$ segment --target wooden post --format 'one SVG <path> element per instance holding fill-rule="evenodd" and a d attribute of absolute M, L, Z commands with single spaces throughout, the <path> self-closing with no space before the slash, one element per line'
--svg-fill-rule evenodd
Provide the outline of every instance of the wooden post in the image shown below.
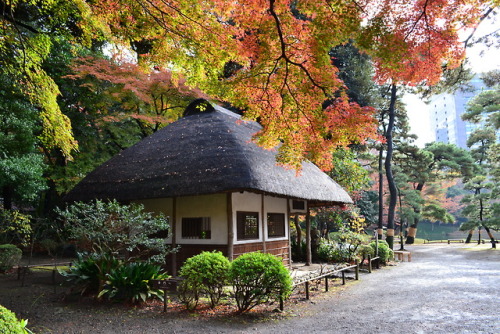
<path fill-rule="evenodd" d="M 326 276 L 325 279 L 325 291 L 328 292 L 329 290 L 328 280 L 328 276 Z"/>
<path fill-rule="evenodd" d="M 279 303 L 279 307 L 280 311 L 283 311 L 284 309 L 284 303 L 282 294 L 280 291 Z"/>
<path fill-rule="evenodd" d="M 264 203 L 265 201 L 264 194 L 261 194 L 261 214 L 262 220 L 261 218 L 262 224 L 261 222 L 262 230 L 262 239 L 263 249 L 263 253 L 267 253 L 266 239 L 265 230 L 265 224 L 267 220 L 267 218 L 265 215 L 265 207 Z"/>
<path fill-rule="evenodd" d="M 345 271 L 343 270 L 341 271 L 342 277 L 342 285 L 345 285 L 346 284 L 345 279 Z"/>
<path fill-rule="evenodd" d="M 368 255 L 368 269 L 369 273 L 372 273 L 372 260 L 370 255 Z"/>
<path fill-rule="evenodd" d="M 305 284 L 306 299 L 309 300 L 309 281 L 306 281 Z"/>
<path fill-rule="evenodd" d="M 177 203 L 176 197 L 173 197 L 172 202 L 172 207 L 173 205 L 172 212 L 172 248 L 174 248 L 177 246 L 176 243 L 176 237 L 177 217 L 176 210 L 177 212 L 176 206 L 177 208 L 176 201 Z M 171 260 L 172 258 L 171 268 L 172 276 L 176 276 L 177 272 L 177 261 L 176 252 L 172 252 L 174 253 L 171 253 Z"/>
<path fill-rule="evenodd" d="M 291 238 L 290 219 L 291 216 L 290 211 L 290 201 L 291 200 L 287 199 L 287 212 L 286 223 L 285 227 L 288 231 L 288 264 L 291 269 L 292 263 L 292 247 Z"/>
<path fill-rule="evenodd" d="M 356 263 L 355 272 L 355 279 L 358 280 L 359 280 L 359 274 L 360 264 L 358 260 L 356 260 L 355 265 Z"/>
<path fill-rule="evenodd" d="M 231 260 L 232 262 L 234 255 L 234 227 L 233 222 L 232 201 L 232 193 L 227 193 L 227 219 L 228 237 L 227 256 L 230 262 Z"/>

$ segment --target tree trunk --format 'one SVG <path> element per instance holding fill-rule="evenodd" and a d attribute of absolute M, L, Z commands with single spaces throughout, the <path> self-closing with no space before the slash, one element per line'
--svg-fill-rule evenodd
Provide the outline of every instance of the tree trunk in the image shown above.
<path fill-rule="evenodd" d="M 474 230 L 475 229 L 471 229 L 469 232 L 467 237 L 465 243 L 470 243 L 472 239 Z"/>
<path fill-rule="evenodd" d="M 378 170 L 379 176 L 378 174 L 379 180 L 379 185 L 378 193 L 379 197 L 378 202 L 379 207 L 378 210 L 378 229 L 377 227 L 378 240 L 382 240 L 383 238 L 383 183 L 383 145 L 381 145 L 379 152 L 379 172 Z"/>
<path fill-rule="evenodd" d="M 417 231 L 417 224 L 414 222 L 409 228 L 406 240 L 406 244 L 412 244 L 414 243 Z M 418 221 L 417 222 L 418 224 Z"/>
<path fill-rule="evenodd" d="M 393 249 L 394 241 L 394 225 L 395 211 L 397 203 L 397 197 L 398 193 L 392 170 L 393 141 L 393 131 L 395 119 L 395 105 L 397 97 L 397 87 L 393 84 L 391 87 L 391 99 L 388 113 L 389 117 L 388 127 L 386 132 L 387 150 L 385 162 L 385 168 L 390 197 L 388 211 L 387 231 L 386 240 L 392 250 Z"/>
<path fill-rule="evenodd" d="M 297 241 L 297 247 L 296 251 L 298 256 L 300 261 L 303 259 L 302 248 L 302 231 L 300 225 L 299 219 L 299 215 L 297 213 L 293 219 L 297 234 L 296 243 Z"/>
<path fill-rule="evenodd" d="M 413 211 L 415 212 L 415 216 L 413 219 L 413 223 L 410 225 L 406 241 L 406 244 L 413 244 L 415 241 L 416 236 L 417 232 L 417 229 L 419 221 L 419 217 L 421 210 L 422 209 L 418 206 L 413 206 Z M 422 190 L 423 190 L 424 183 L 418 183 L 416 189 L 421 194 Z"/>
<path fill-rule="evenodd" d="M 485 229 L 490 239 L 492 246 L 492 248 L 496 248 L 496 243 L 495 239 L 493 235 L 488 227 L 483 225 L 483 226 Z"/>

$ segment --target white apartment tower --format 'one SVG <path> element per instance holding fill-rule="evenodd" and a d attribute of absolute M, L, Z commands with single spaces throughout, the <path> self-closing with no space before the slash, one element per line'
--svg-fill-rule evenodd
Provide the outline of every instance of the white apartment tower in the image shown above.
<path fill-rule="evenodd" d="M 430 123 L 435 135 L 437 142 L 441 142 L 454 144 L 462 148 L 467 149 L 466 141 L 469 135 L 478 126 L 461 120 L 461 116 L 465 111 L 467 106 L 467 102 L 486 87 L 478 75 L 469 82 L 470 88 L 463 90 L 459 89 L 453 94 L 440 94 L 433 97 L 430 103 Z"/>

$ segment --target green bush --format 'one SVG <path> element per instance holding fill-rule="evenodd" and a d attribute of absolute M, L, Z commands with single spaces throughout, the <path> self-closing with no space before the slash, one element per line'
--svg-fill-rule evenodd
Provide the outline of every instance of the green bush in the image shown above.
<path fill-rule="evenodd" d="M 5 244 L 14 243 L 19 244 L 23 246 L 27 246 L 32 235 L 33 231 L 31 224 L 31 216 L 20 212 L 16 210 L 5 210 L 0 208 L 0 243 L 7 243 Z"/>
<path fill-rule="evenodd" d="M 196 306 L 197 299 L 202 295 L 208 295 L 211 307 L 215 307 L 219 302 L 222 295 L 224 286 L 227 285 L 230 265 L 229 260 L 220 252 L 203 252 L 188 259 L 184 264 L 180 270 L 180 275 L 183 279 L 179 287 L 179 291 L 181 300 L 189 310 Z"/>
<path fill-rule="evenodd" d="M 286 299 L 290 295 L 292 286 L 292 280 L 287 270 L 280 259 L 270 254 L 257 252 L 245 253 L 234 260 L 231 265 L 230 274 L 234 290 L 234 295 L 239 312 L 243 312 L 247 311 L 260 304 L 281 298 Z"/>
<path fill-rule="evenodd" d="M 115 200 L 107 202 L 96 200 L 95 202 L 87 203 L 78 202 L 71 205 L 65 210 L 57 210 L 64 224 L 69 237 L 76 240 L 83 246 L 97 254 L 120 254 L 129 256 L 128 262 L 146 258 L 151 262 L 163 264 L 169 249 L 164 237 L 156 236 L 168 230 L 168 219 L 161 214 L 157 215 L 144 211 L 144 207 L 138 204 L 122 205 Z"/>
<path fill-rule="evenodd" d="M 338 255 L 343 260 L 338 262 L 350 262 L 356 259 L 358 253 L 358 249 L 362 244 L 367 242 L 369 237 L 365 234 L 355 232 L 350 230 L 346 228 L 343 228 L 338 232 L 331 233 L 332 239 L 337 242 L 338 248 Z"/>
<path fill-rule="evenodd" d="M 103 288 L 97 297 L 106 296 L 109 300 L 122 301 L 129 301 L 135 303 L 143 302 L 151 298 L 156 297 L 163 300 L 163 292 L 158 289 L 153 289 L 150 284 L 150 280 L 160 280 L 169 278 L 169 275 L 162 273 L 159 265 L 155 265 L 147 262 L 133 262 L 125 264 L 113 269 L 106 275 L 107 279 Z"/>
<path fill-rule="evenodd" d="M 21 259 L 22 255 L 22 251 L 14 245 L 10 244 L 0 245 L 0 272 L 4 272 L 8 270 L 12 269 L 12 267 L 18 264 Z"/>
<path fill-rule="evenodd" d="M 390 260 L 393 256 L 394 254 L 392 249 L 390 249 L 388 243 L 384 240 L 379 240 L 378 243 L 378 257 L 379 255 L 381 261 L 385 263 L 386 262 Z M 377 242 L 373 241 L 370 244 L 375 253 L 376 249 L 376 243 Z"/>
<path fill-rule="evenodd" d="M 18 320 L 13 312 L 4 307 L 0 304 L 0 333 L 5 334 L 21 334 L 30 333 L 25 329 L 27 322 L 26 320 Z"/>
<path fill-rule="evenodd" d="M 374 257 L 375 253 L 375 249 L 369 245 L 360 245 L 358 249 L 358 253 L 362 258 L 363 259 L 368 259 L 368 257 Z"/>
<path fill-rule="evenodd" d="M 108 273 L 113 269 L 117 268 L 122 265 L 122 262 L 112 255 L 104 254 L 97 254 L 94 253 L 90 254 L 79 254 L 77 259 L 69 269 L 68 271 L 60 271 L 60 274 L 65 277 L 73 286 L 74 290 L 82 294 L 87 293 L 99 293 L 102 289 Z"/>
<path fill-rule="evenodd" d="M 318 260 L 319 260 L 323 262 L 332 262 L 331 259 L 332 259 L 332 255 L 335 245 L 330 243 L 324 242 L 320 242 L 318 249 Z"/>

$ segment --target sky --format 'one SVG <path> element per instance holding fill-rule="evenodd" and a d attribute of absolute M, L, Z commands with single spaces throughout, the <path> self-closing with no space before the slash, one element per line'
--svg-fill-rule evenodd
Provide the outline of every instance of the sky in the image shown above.
<path fill-rule="evenodd" d="M 435 137 L 430 128 L 430 124 L 429 109 L 427 105 L 416 96 L 412 96 L 406 95 L 403 99 L 407 106 L 408 114 L 411 128 L 411 132 L 415 134 L 419 137 L 415 144 L 420 147 L 424 147 L 426 143 L 434 141 Z M 480 73 L 496 69 L 500 69 L 500 50 L 493 47 L 487 48 L 481 45 L 477 45 L 466 50 L 470 65 L 475 73 Z M 481 24 L 476 33 L 476 36 L 482 36 L 490 32 L 500 29 L 500 22 L 485 21 Z"/>

